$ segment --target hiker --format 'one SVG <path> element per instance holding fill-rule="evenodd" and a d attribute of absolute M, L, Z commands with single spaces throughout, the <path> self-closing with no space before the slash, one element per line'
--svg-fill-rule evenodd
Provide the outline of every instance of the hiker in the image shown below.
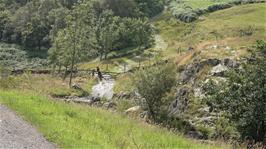
<path fill-rule="evenodd" d="M 96 68 L 98 76 L 98 77 L 100 80 L 101 82 L 103 78 L 103 76 L 101 72 L 99 67 Z"/>

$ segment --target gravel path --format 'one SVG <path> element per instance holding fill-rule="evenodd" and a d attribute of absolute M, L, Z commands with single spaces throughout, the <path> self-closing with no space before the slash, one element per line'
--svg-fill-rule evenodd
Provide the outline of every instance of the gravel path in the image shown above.
<path fill-rule="evenodd" d="M 57 148 L 53 144 L 48 142 L 38 131 L 27 122 L 22 119 L 18 116 L 17 116 L 15 112 L 12 111 L 5 106 L 0 104 L 0 149 L 53 149 Z"/>

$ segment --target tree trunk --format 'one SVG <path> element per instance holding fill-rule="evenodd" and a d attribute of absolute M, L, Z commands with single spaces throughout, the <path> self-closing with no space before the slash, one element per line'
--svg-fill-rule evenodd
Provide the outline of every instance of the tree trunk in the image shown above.
<path fill-rule="evenodd" d="M 108 53 L 105 53 L 104 58 L 106 61 Z"/>
<path fill-rule="evenodd" d="M 69 87 L 71 87 L 72 83 L 73 73 L 75 63 L 76 49 L 76 44 L 74 41 L 74 50 L 72 54 L 71 64 L 70 73 Z"/>
<path fill-rule="evenodd" d="M 156 117 L 154 111 L 152 107 L 153 105 L 153 103 L 152 103 L 147 100 L 146 100 L 148 108 L 148 112 L 150 113 L 151 117 L 154 122 L 156 121 Z"/>
<path fill-rule="evenodd" d="M 3 32 L 1 30 L 0 32 L 0 40 L 2 40 L 3 36 Z"/>
<path fill-rule="evenodd" d="M 58 73 L 60 76 L 61 70 L 61 65 L 59 65 Z"/>
<path fill-rule="evenodd" d="M 54 78 L 56 71 L 56 65 L 54 65 L 56 64 L 52 65 L 52 75 Z"/>
<path fill-rule="evenodd" d="M 40 52 L 41 48 L 41 42 L 42 41 L 38 40 L 38 49 Z"/>
<path fill-rule="evenodd" d="M 64 81 L 66 79 L 68 70 L 67 65 L 65 68 L 65 71 L 63 79 Z"/>

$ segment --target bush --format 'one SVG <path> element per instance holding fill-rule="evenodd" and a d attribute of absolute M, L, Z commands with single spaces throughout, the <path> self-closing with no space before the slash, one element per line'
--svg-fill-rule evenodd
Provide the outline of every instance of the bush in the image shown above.
<path fill-rule="evenodd" d="M 217 4 L 210 6 L 207 8 L 207 12 L 213 12 L 219 10 L 226 9 L 232 7 L 232 5 L 230 4 Z"/>
<path fill-rule="evenodd" d="M 149 113 L 154 121 L 158 121 L 160 116 L 160 113 L 162 109 L 164 104 L 165 104 L 162 99 L 166 94 L 166 93 L 170 91 L 173 86 L 175 85 L 176 77 L 174 65 L 164 65 L 158 66 L 159 65 L 139 71 L 136 75 L 135 81 L 135 85 L 139 94 L 145 99 Z"/>
<path fill-rule="evenodd" d="M 188 7 L 187 8 L 184 4 L 183 6 L 178 7 L 174 9 L 173 15 L 180 20 L 184 22 L 189 23 L 194 21 L 197 20 L 198 16 L 199 15 L 195 12 L 194 12 L 192 8 Z"/>
<path fill-rule="evenodd" d="M 5 66 L 14 69 L 26 69 L 37 68 L 41 68 L 45 66 L 47 66 L 47 60 L 43 59 L 35 58 L 29 58 L 27 52 L 26 52 L 18 47 L 19 46 L 4 44 L 0 44 L 0 63 Z"/>
<path fill-rule="evenodd" d="M 228 121 L 230 120 L 223 116 L 219 118 L 216 122 L 215 131 L 213 135 L 213 138 L 227 140 L 232 139 L 237 140 L 239 138 L 239 134 L 236 128 L 232 122 Z"/>
<path fill-rule="evenodd" d="M 243 68 L 239 70 L 233 70 L 227 75 L 229 80 L 225 83 L 217 84 L 213 84 L 208 87 L 207 94 L 207 99 L 210 106 L 214 109 L 224 111 L 228 114 L 228 118 L 235 123 L 237 128 L 241 135 L 242 139 L 249 137 L 253 138 L 256 141 L 264 141 L 266 134 L 266 95 L 266 87 L 265 83 L 266 73 L 266 57 L 265 52 L 266 46 L 266 42 L 262 41 L 259 41 L 253 50 L 254 51 L 252 55 L 246 64 L 243 64 Z"/>

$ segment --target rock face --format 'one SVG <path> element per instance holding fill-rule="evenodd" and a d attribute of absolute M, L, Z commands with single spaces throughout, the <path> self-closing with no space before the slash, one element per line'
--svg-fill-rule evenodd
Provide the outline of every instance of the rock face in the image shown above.
<path fill-rule="evenodd" d="M 185 130 L 186 135 L 191 138 L 202 139 L 207 139 L 209 134 L 205 130 L 214 130 L 216 126 L 217 119 L 222 115 L 211 108 L 210 108 L 208 104 L 201 103 L 205 96 L 204 86 L 210 79 L 218 83 L 227 81 L 225 75 L 228 70 L 238 68 L 240 65 L 235 60 L 228 58 L 220 60 L 219 59 L 195 60 L 192 64 L 186 65 L 180 75 L 179 82 L 180 87 L 177 88 L 176 93 L 175 99 L 170 105 L 168 111 L 168 116 L 171 118 L 176 119 L 182 122 L 182 127 L 189 126 Z M 196 80 L 197 78 L 201 78 L 201 74 L 205 75 L 205 70 L 208 70 L 204 79 L 206 80 Z M 193 94 L 193 98 L 190 99 L 190 95 Z M 176 125 L 175 123 L 172 125 Z"/>
<path fill-rule="evenodd" d="M 197 73 L 205 66 L 201 64 L 203 63 L 196 62 L 198 63 L 190 64 L 189 64 L 181 74 L 181 75 L 180 79 L 182 83 L 187 83 L 192 80 L 192 79 L 196 77 Z"/>
<path fill-rule="evenodd" d="M 225 73 L 228 69 L 226 66 L 220 64 L 212 68 L 211 73 L 212 77 L 213 76 L 223 77 Z"/>
<path fill-rule="evenodd" d="M 228 58 L 225 59 L 221 61 L 223 62 L 221 62 L 222 64 L 223 65 L 230 68 L 237 68 L 241 65 L 240 64 L 233 60 Z"/>
<path fill-rule="evenodd" d="M 178 89 L 177 88 L 176 98 L 171 104 L 169 108 L 169 116 L 174 117 L 179 117 L 182 113 L 183 112 L 185 111 L 188 105 L 189 99 L 189 93 L 192 91 L 187 87 L 182 87 Z"/>
<path fill-rule="evenodd" d="M 213 67 L 219 65 L 221 62 L 221 60 L 217 59 L 207 59 L 209 60 L 201 61 L 197 61 L 191 64 L 187 65 L 185 69 L 181 74 L 181 75 L 180 79 L 182 83 L 187 83 L 191 81 L 193 82 L 195 77 L 197 76 L 197 75 L 206 65 L 213 66 Z"/>
<path fill-rule="evenodd" d="M 216 66 L 221 63 L 221 60 L 217 59 L 209 59 L 205 61 L 203 61 L 203 64 L 212 66 Z"/>
<path fill-rule="evenodd" d="M 197 61 L 193 63 L 186 66 L 184 71 L 182 72 L 181 73 L 180 79 L 181 83 L 185 84 L 186 83 L 192 82 L 193 84 L 195 77 L 196 79 L 197 74 L 205 67 L 203 66 L 210 66 L 214 67 L 211 73 L 215 76 L 224 76 L 224 72 L 227 71 L 227 68 L 238 68 L 240 65 L 236 61 L 229 58 L 227 58 L 222 60 L 216 59 L 210 59 L 203 61 Z"/>

